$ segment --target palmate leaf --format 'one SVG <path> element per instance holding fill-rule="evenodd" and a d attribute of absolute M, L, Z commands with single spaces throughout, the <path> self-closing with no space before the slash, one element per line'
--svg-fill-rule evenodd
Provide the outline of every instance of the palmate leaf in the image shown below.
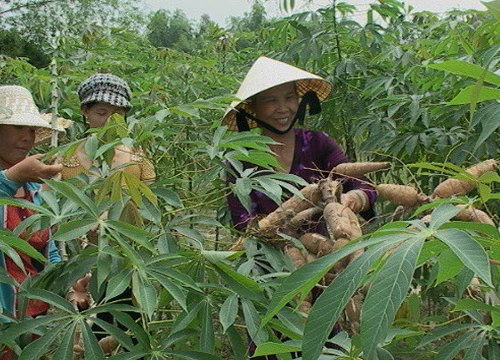
<path fill-rule="evenodd" d="M 455 308 L 451 311 L 475 310 L 480 310 L 489 312 L 493 313 L 494 312 L 500 313 L 500 306 L 496 306 L 490 305 L 486 303 L 478 301 L 474 299 L 461 299 L 456 302 Z"/>
<path fill-rule="evenodd" d="M 473 342 L 469 348 L 465 353 L 464 355 L 464 359 L 471 360 L 479 360 L 483 359 L 482 354 L 482 350 L 484 346 L 485 342 L 486 332 L 482 331 L 475 339 L 471 339 Z"/>
<path fill-rule="evenodd" d="M 454 74 L 464 76 L 471 77 L 477 80 L 484 76 L 484 81 L 495 85 L 500 86 L 500 76 L 491 71 L 489 71 L 478 65 L 473 64 L 462 60 L 448 60 L 440 63 L 428 65 L 428 67 L 435 69 L 447 71 Z M 486 72 L 486 76 L 482 75 Z"/>
<path fill-rule="evenodd" d="M 105 331 L 109 334 L 128 350 L 132 350 L 134 346 L 130 336 L 121 329 L 113 325 L 108 322 L 103 320 L 97 317 L 91 320 Z"/>
<path fill-rule="evenodd" d="M 25 208 L 32 210 L 37 213 L 39 213 L 48 216 L 52 216 L 53 214 L 48 210 L 42 206 L 36 204 L 32 202 L 22 199 L 4 198 L 0 198 L 0 205 L 6 205 Z"/>
<path fill-rule="evenodd" d="M 487 86 L 481 86 L 478 89 L 478 85 L 472 85 L 465 88 L 448 103 L 450 105 L 457 105 L 481 102 L 491 100 L 496 100 L 500 99 L 500 89 Z"/>
<path fill-rule="evenodd" d="M 69 314 L 74 314 L 75 310 L 69 301 L 62 297 L 50 291 L 42 289 L 29 289 L 29 290 L 21 292 L 20 295 L 26 296 L 31 299 L 37 299 L 45 302 Z"/>
<path fill-rule="evenodd" d="M 63 318 L 68 315 L 62 313 L 56 313 L 58 314 L 53 314 L 42 317 L 31 319 L 26 319 L 21 322 L 11 325 L 7 328 L 2 330 L 2 336 L 0 336 L 0 345 L 6 344 L 11 341 L 15 339 L 21 335 L 31 333 L 40 327 L 52 325 Z"/>
<path fill-rule="evenodd" d="M 85 351 L 85 359 L 101 360 L 105 360 L 104 355 L 102 350 L 98 343 L 98 342 L 89 325 L 85 320 L 81 320 L 80 325 Z"/>
<path fill-rule="evenodd" d="M 238 311 L 238 297 L 236 294 L 232 294 L 228 296 L 222 305 L 219 312 L 219 316 L 220 322 L 223 327 L 225 333 L 229 327 L 233 325 L 237 317 Z"/>
<path fill-rule="evenodd" d="M 471 270 L 490 286 L 493 287 L 491 278 L 490 265 L 488 261 L 488 257 L 483 247 L 469 234 L 463 231 L 455 229 L 446 229 L 444 230 L 440 230 L 434 233 L 434 236 L 440 240 L 448 246 L 462 262 L 467 267 Z"/>
<path fill-rule="evenodd" d="M 62 194 L 65 197 L 69 199 L 83 209 L 97 219 L 99 215 L 98 210 L 93 200 L 88 197 L 82 190 L 71 184 L 64 182 L 57 181 L 51 180 L 46 180 L 46 182 L 52 190 Z"/>
<path fill-rule="evenodd" d="M 364 355 L 368 358 L 372 358 L 376 350 L 377 345 L 381 343 L 386 337 L 390 326 L 394 320 L 395 314 L 405 297 L 410 286 L 412 277 L 415 270 L 417 260 L 425 239 L 419 238 L 406 241 L 399 245 L 383 266 L 378 273 L 369 290 L 362 309 L 361 316 L 361 335 Z"/>
<path fill-rule="evenodd" d="M 187 307 L 186 294 L 184 290 L 179 286 L 173 282 L 167 277 L 160 273 L 154 272 L 150 272 L 150 275 L 154 277 L 160 284 L 162 286 L 168 291 L 181 307 L 186 311 L 188 311 Z"/>
<path fill-rule="evenodd" d="M 262 356 L 278 354 L 287 354 L 300 351 L 300 346 L 289 345 L 281 343 L 276 343 L 269 342 L 259 345 L 257 348 L 254 355 L 257 356 Z"/>
<path fill-rule="evenodd" d="M 135 297 L 140 305 L 142 310 L 151 318 L 156 308 L 157 298 L 157 294 L 155 289 L 153 285 L 148 281 L 150 280 L 145 279 L 136 272 L 132 275 L 132 280 L 133 288 L 132 286 L 133 293 Z"/>
<path fill-rule="evenodd" d="M 205 301 L 202 307 L 202 311 L 200 312 L 201 318 L 200 350 L 209 353 L 213 353 L 215 346 L 215 332 L 214 328 L 212 312 L 212 308 L 209 302 Z"/>
<path fill-rule="evenodd" d="M 98 224 L 96 220 L 74 220 L 63 224 L 59 226 L 57 231 L 52 238 L 55 241 L 69 241 L 77 239 L 80 237 L 85 235 Z"/>
<path fill-rule="evenodd" d="M 157 254 L 157 251 L 151 243 L 150 240 L 153 236 L 151 233 L 141 228 L 127 223 L 109 220 L 105 221 L 105 226 L 127 237 L 139 245 L 144 247 L 150 251 L 154 254 Z"/>
<path fill-rule="evenodd" d="M 269 337 L 267 333 L 261 328 L 259 328 L 259 324 L 261 320 L 259 315 L 253 303 L 245 298 L 242 298 L 241 301 L 245 323 L 247 327 L 248 332 L 250 336 L 257 346 L 268 341 Z"/>
<path fill-rule="evenodd" d="M 119 273 L 111 278 L 108 283 L 106 288 L 106 292 L 105 301 L 109 300 L 123 293 L 127 289 L 130 284 L 131 278 L 132 278 L 132 274 L 131 270 L 124 270 Z"/>
<path fill-rule="evenodd" d="M 228 266 L 224 264 L 219 262 L 212 263 L 212 264 L 217 272 L 222 278 L 230 289 L 241 296 L 243 298 L 264 302 L 266 301 L 263 295 L 262 289 L 259 286 L 255 281 L 233 270 Z"/>
<path fill-rule="evenodd" d="M 395 244 L 401 240 L 401 236 L 405 236 L 403 232 L 396 233 L 394 229 L 394 233 L 386 235 L 375 234 L 372 238 L 350 244 L 333 253 L 320 258 L 313 262 L 307 264 L 291 273 L 282 283 L 273 295 L 266 314 L 263 319 L 261 327 L 271 320 L 276 314 L 298 294 L 308 294 L 310 291 L 320 280 L 336 262 L 348 255 L 358 250 L 383 242 Z"/>
<path fill-rule="evenodd" d="M 17 250 L 43 263 L 45 263 L 47 260 L 41 253 L 31 246 L 28 242 L 21 239 L 11 233 L 10 231 L 0 230 L 0 251 L 6 254 L 10 258 L 14 261 L 14 263 L 22 269 L 24 269 L 23 263 L 19 255 L 15 250 Z"/>
<path fill-rule="evenodd" d="M 302 351 L 304 360 L 317 359 L 321 352 L 330 332 L 347 303 L 360 285 L 362 279 L 367 273 L 375 262 L 388 250 L 394 245 L 391 243 L 382 243 L 372 247 L 351 263 L 345 270 L 340 273 L 316 301 L 312 307 L 305 327 Z"/>
<path fill-rule="evenodd" d="M 477 339 L 473 339 L 478 335 L 478 330 L 470 332 L 468 332 L 462 335 L 450 343 L 442 347 L 436 356 L 434 360 L 450 360 L 454 359 L 457 354 L 463 349 L 468 348 L 472 344 L 474 344 Z M 468 360 L 470 358 L 465 358 Z"/>
<path fill-rule="evenodd" d="M 59 343 L 56 351 L 53 355 L 52 359 L 71 359 L 73 356 L 73 349 L 75 338 L 75 331 L 77 322 L 70 324 L 68 329 L 65 331 L 64 335 Z"/>
<path fill-rule="evenodd" d="M 174 356 L 174 359 L 198 360 L 222 360 L 221 358 L 212 354 L 196 351 L 183 350 L 169 351 L 171 350 L 163 352 L 165 353 L 165 354 Z"/>
<path fill-rule="evenodd" d="M 64 331 L 66 327 L 62 326 L 63 327 L 56 327 L 50 330 L 24 348 L 18 360 L 25 360 L 40 359 L 47 352 L 50 347 L 58 337 L 60 333 Z"/>
<path fill-rule="evenodd" d="M 246 352 L 247 352 L 247 348 L 245 344 L 239 331 L 237 331 L 233 325 L 227 329 L 226 334 L 230 342 L 233 356 L 237 360 L 245 360 L 248 358 Z"/>

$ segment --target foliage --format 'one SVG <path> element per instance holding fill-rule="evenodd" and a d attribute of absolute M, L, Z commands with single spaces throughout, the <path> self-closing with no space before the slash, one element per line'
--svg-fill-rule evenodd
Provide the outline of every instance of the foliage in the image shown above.
<path fill-rule="evenodd" d="M 18 83 L 31 89 L 42 112 L 54 111 L 52 88 L 57 85 L 58 114 L 76 121 L 56 153 L 72 152 L 81 137 L 89 135 L 79 111 L 75 88 L 86 76 L 99 71 L 116 73 L 129 81 L 133 92 L 133 109 L 120 129 L 110 126 L 92 134 L 86 150 L 102 165 L 70 182 L 47 181 L 52 191 L 43 193 L 45 204 L 39 207 L 14 200 L 0 200 L 32 208 L 38 213 L 18 229 L 58 226 L 53 238 L 65 244 L 70 258 L 21 285 L 22 306 L 28 298 L 44 299 L 56 310 L 38 319 L 17 319 L 2 326 L 0 344 L 7 344 L 26 358 L 68 358 L 77 332 L 91 359 L 105 358 L 88 323 L 94 322 L 121 343 L 116 358 L 244 359 L 247 355 L 247 332 L 261 354 L 279 353 L 280 359 L 290 359 L 290 352 L 302 349 L 304 359 L 316 359 L 321 354 L 335 358 L 449 358 L 459 354 L 467 359 L 494 358 L 498 353 L 499 324 L 498 305 L 490 304 L 491 293 L 498 293 L 499 271 L 488 260 L 499 260 L 499 234 L 496 227 L 451 221 L 458 203 L 474 204 L 497 216 L 499 176 L 491 173 L 478 180 L 478 193 L 425 206 L 398 222 L 382 217 L 391 207 L 378 205 L 382 218 L 367 236 L 290 274 L 291 262 L 279 250 L 254 238 L 247 241 L 244 252 L 228 250 L 237 236 L 228 225 L 224 196 L 231 190 L 243 201 L 252 189 L 262 190 L 279 202 L 296 178 L 241 167 L 243 162 L 266 168 L 277 164 L 267 148 L 271 140 L 254 133 L 232 133 L 219 125 L 221 117 L 245 72 L 258 55 L 269 55 L 300 66 L 332 80 L 335 89 L 318 119 L 308 119 L 308 126 L 327 131 L 344 144 L 352 158 L 395 158 L 397 162 L 390 174 L 375 174 L 374 181 L 413 183 L 426 193 L 445 176 L 462 175 L 461 167 L 480 158 L 498 158 L 498 16 L 498 2 L 489 3 L 490 12 L 452 12 L 441 18 L 429 13 L 414 13 L 396 0 L 372 4 L 366 25 L 349 19 L 355 8 L 345 3 L 280 19 L 267 19 L 259 1 L 241 19 L 233 19 L 231 29 L 221 29 L 205 17 L 197 28 L 181 13 L 161 11 L 151 15 L 147 35 L 139 30 L 147 21 L 125 30 L 120 25 L 129 25 L 133 3 L 121 2 L 117 10 L 85 1 L 66 8 L 61 1 L 47 2 L 40 20 L 61 31 L 49 39 L 39 40 L 46 30 L 26 7 L 11 19 L 21 19 L 17 31 L 46 43 L 53 67 L 39 69 L 22 59 L 5 57 L 0 63 L 0 83 Z M 158 180 L 149 188 L 106 163 L 110 147 L 119 143 L 143 147 L 155 165 Z M 295 306 L 335 263 L 361 247 L 367 251 L 341 273 L 316 302 L 306 324 Z M 342 332 L 330 339 L 339 349 L 322 347 L 350 297 L 371 282 L 362 311 L 361 336 Z M 97 306 L 79 313 L 65 298 L 66 289 L 89 270 L 93 274 L 90 287 Z M 16 234 L 1 233 L 0 250 L 18 262 L 14 248 L 33 255 L 33 250 L 16 242 Z M 112 312 L 117 324 L 109 324 L 95 318 L 96 313 Z M 125 304 L 116 300 L 130 287 L 134 301 Z M 475 273 L 481 280 L 471 299 L 469 283 Z M 415 217 L 425 211 L 433 213 L 428 226 Z M 31 331 L 41 337 L 28 343 L 21 336 Z M 62 13 L 65 26 L 52 19 L 54 13 Z M 236 178 L 234 185 L 224 182 L 226 173 Z M 285 8 L 294 7 L 294 1 L 281 1 Z M 289 340 L 278 339 L 276 332 L 284 334 Z M 0 281 L 9 281 L 2 271 Z M 372 20 L 378 15 L 385 21 Z"/>

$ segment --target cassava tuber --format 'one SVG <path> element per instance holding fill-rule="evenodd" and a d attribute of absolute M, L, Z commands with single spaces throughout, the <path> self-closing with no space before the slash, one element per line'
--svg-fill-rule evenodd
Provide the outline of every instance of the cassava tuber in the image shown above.
<path fill-rule="evenodd" d="M 452 178 L 444 181 L 440 184 L 434 189 L 433 194 L 435 197 L 444 198 L 448 198 L 455 195 L 464 195 L 470 192 L 476 187 L 476 183 L 472 181 L 462 180 Z M 483 174 L 489 171 L 494 171 L 497 167 L 497 161 L 493 159 L 489 159 L 472 166 L 464 170 L 475 178 L 479 178 Z"/>
<path fill-rule="evenodd" d="M 386 168 L 391 164 L 388 162 L 356 162 L 352 163 L 343 163 L 338 165 L 331 170 L 331 174 L 337 174 L 346 176 L 351 177 L 356 177 L 361 176 L 368 173 Z"/>
<path fill-rule="evenodd" d="M 428 197 L 426 195 L 420 194 L 412 187 L 404 185 L 386 184 L 378 184 L 376 188 L 377 193 L 383 198 L 393 203 L 406 207 L 414 207 L 428 201 Z"/>

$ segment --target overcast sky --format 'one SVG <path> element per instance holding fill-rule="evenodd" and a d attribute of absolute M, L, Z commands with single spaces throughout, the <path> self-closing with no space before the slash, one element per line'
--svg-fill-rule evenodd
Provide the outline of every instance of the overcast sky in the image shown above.
<path fill-rule="evenodd" d="M 231 16 L 240 16 L 251 9 L 252 0 L 145 0 L 146 5 L 152 10 L 156 10 L 161 8 L 170 10 L 177 9 L 181 9 L 189 18 L 198 20 L 202 14 L 207 14 L 222 26 L 227 25 L 227 19 Z M 415 7 L 416 12 L 426 10 L 438 13 L 442 13 L 452 9 L 471 9 L 486 10 L 485 6 L 481 4 L 480 0 L 408 0 L 404 2 Z M 332 3 L 332 0 L 296 0 L 295 10 L 302 10 L 315 9 Z M 268 16 L 273 17 L 280 15 L 278 0 L 263 0 Z M 376 2 L 372 0 L 345 0 L 344 2 L 351 4 L 357 7 L 357 15 L 364 18 L 363 13 L 368 7 L 368 3 Z M 304 5 L 307 3 L 312 3 L 312 5 Z"/>

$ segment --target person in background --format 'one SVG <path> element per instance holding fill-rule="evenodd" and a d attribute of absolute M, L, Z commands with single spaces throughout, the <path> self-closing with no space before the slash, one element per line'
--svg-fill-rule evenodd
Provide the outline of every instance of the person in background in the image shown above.
<path fill-rule="evenodd" d="M 28 156 L 33 146 L 49 139 L 52 129 L 50 124 L 42 118 L 29 90 L 21 86 L 8 85 L 0 87 L 0 196 L 17 199 L 22 199 L 37 204 L 41 203 L 40 192 L 42 179 L 49 179 L 57 175 L 64 167 L 60 164 L 47 164 L 42 159 L 43 155 L 39 154 Z M 18 252 L 24 267 L 24 271 L 9 257 L 0 251 L 0 267 L 18 284 L 40 272 L 46 264 L 34 259 L 23 253 Z M 23 231 L 19 237 L 43 254 L 49 263 L 56 263 L 61 261 L 57 248 L 50 238 L 51 233 L 50 229 L 42 229 L 33 232 Z M 6 205 L 0 205 L 0 221 L 4 230 L 12 231 L 25 219 L 35 213 L 30 209 Z M 19 287 L 4 283 L 0 283 L 0 311 L 13 317 L 19 317 L 16 295 Z M 34 317 L 44 314 L 49 309 L 49 304 L 39 300 L 29 299 L 24 315 Z M 12 352 L 8 349 L 0 349 L 0 360 L 12 359 Z M 0 323 L 8 321 L 7 317 L 2 317 Z"/>
<path fill-rule="evenodd" d="M 109 74 L 98 73 L 91 76 L 78 86 L 77 91 L 80 101 L 80 108 L 89 128 L 102 128 L 107 122 L 111 115 L 116 114 L 125 117 L 130 108 L 131 91 L 126 81 L 115 75 Z M 129 148 L 124 145 L 117 145 L 114 150 L 115 154 L 111 166 L 116 167 L 127 164 L 123 169 L 133 174 L 147 184 L 152 183 L 155 179 L 155 172 L 152 164 L 145 156 L 142 150 L 137 148 Z M 85 141 L 77 147 L 75 152 L 71 157 L 63 159 L 63 170 L 61 174 L 62 179 L 68 179 L 76 176 L 83 172 L 88 172 L 93 165 L 85 151 Z"/>
<path fill-rule="evenodd" d="M 113 114 L 118 114 L 125 118 L 131 107 L 131 91 L 126 81 L 116 75 L 110 74 L 98 73 L 91 76 L 80 84 L 77 89 L 80 102 L 80 108 L 89 128 L 101 128 L 105 126 Z M 141 148 L 130 148 L 122 144 L 115 147 L 111 168 L 120 167 L 121 171 L 127 171 L 148 185 L 154 182 L 156 176 L 153 165 L 146 157 Z M 85 150 L 85 142 L 82 142 L 71 157 L 64 157 L 62 161 L 63 169 L 61 173 L 62 180 L 70 179 L 82 173 L 89 173 L 95 164 L 89 158 Z M 90 273 L 75 283 L 70 291 L 69 300 L 80 309 L 88 308 L 90 299 L 87 289 L 87 285 L 91 277 Z M 99 327 L 94 324 L 93 329 L 105 354 L 111 353 L 119 344 L 113 337 L 102 334 Z M 132 290 L 128 287 L 124 293 L 116 297 L 113 301 L 123 301 L 128 304 L 132 304 Z M 114 323 L 114 318 L 110 313 L 102 312 L 96 316 L 110 323 Z M 136 319 L 140 316 L 133 312 L 132 317 Z"/>

